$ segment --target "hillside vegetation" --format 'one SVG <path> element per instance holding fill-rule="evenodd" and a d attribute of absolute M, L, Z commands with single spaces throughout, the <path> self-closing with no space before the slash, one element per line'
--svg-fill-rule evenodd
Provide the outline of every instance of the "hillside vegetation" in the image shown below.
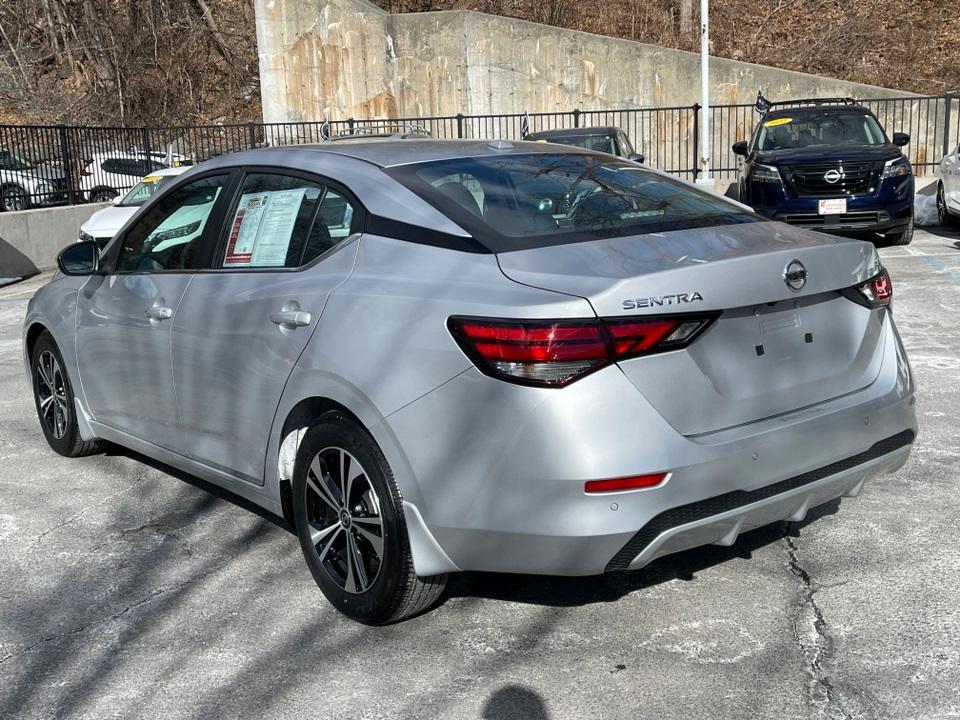
<path fill-rule="evenodd" d="M 260 117 L 253 0 L 3 0 L 0 4 L 0 122 L 130 125 L 258 121 Z M 954 0 L 891 0 L 881 4 L 839 0 L 711 0 L 711 49 L 715 55 L 916 92 L 937 94 L 960 89 L 960 13 Z M 471 9 L 692 51 L 699 48 L 699 1 L 685 0 L 375 0 L 384 8 L 393 12 L 456 9 Z"/>

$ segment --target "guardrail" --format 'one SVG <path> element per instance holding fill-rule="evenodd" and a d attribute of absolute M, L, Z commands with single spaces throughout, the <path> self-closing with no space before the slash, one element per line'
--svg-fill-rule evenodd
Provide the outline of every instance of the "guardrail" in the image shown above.
<path fill-rule="evenodd" d="M 75 204 L 106 200 L 133 187 L 141 176 L 163 166 L 196 163 L 220 154 L 261 147 L 321 142 L 323 121 L 308 122 L 126 128 L 118 127 L 39 126 L 0 125 L 0 210 L 56 204 Z M 691 180 L 699 174 L 701 106 L 684 106 L 530 113 L 529 131 L 611 124 L 624 129 L 649 165 Z M 960 144 L 960 100 L 952 94 L 938 96 L 866 99 L 858 101 L 873 111 L 889 133 L 906 131 L 912 138 L 906 152 L 919 176 L 935 171 L 943 157 Z M 482 115 L 458 115 L 330 121 L 330 133 L 351 133 L 365 127 L 395 127 L 405 124 L 419 124 L 437 138 L 519 139 L 524 113 Z M 749 139 L 759 116 L 749 104 L 716 105 L 709 109 L 712 144 L 711 172 L 720 179 L 732 179 L 739 161 L 730 148 L 734 142 Z"/>

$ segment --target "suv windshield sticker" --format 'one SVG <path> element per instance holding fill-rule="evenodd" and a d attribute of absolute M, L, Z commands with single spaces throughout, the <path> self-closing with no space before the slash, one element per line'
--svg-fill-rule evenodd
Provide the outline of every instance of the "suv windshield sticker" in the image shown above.
<path fill-rule="evenodd" d="M 794 118 L 784 117 L 780 118 L 772 119 L 764 123 L 764 127 L 774 127 L 791 123 Z"/>

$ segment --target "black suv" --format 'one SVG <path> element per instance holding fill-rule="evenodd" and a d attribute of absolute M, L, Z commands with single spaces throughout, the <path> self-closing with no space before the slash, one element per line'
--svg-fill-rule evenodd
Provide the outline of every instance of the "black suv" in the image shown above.
<path fill-rule="evenodd" d="M 913 234 L 914 180 L 911 165 L 900 149 L 909 143 L 909 135 L 895 132 L 890 140 L 874 114 L 851 99 L 815 99 L 775 103 L 758 124 L 750 142 L 742 141 L 733 145 L 733 151 L 745 158 L 738 177 L 739 199 L 769 218 L 827 232 L 861 235 L 874 240 L 880 235 L 893 244 L 909 244 Z"/>
<path fill-rule="evenodd" d="M 627 135 L 619 128 L 615 126 L 597 126 L 565 129 L 546 130 L 526 135 L 524 139 L 530 141 L 540 141 L 575 146 L 619 156 L 638 162 L 644 162 L 644 156 L 636 153 Z"/>

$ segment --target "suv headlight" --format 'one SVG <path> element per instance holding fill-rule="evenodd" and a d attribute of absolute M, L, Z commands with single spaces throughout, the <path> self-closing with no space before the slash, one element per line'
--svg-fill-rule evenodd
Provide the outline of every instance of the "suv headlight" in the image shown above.
<path fill-rule="evenodd" d="M 906 176 L 911 174 L 911 168 L 909 162 L 905 157 L 901 157 L 890 160 L 885 163 L 883 174 L 881 179 L 896 177 Z"/>
<path fill-rule="evenodd" d="M 782 180 L 778 168 L 760 164 L 756 164 L 752 166 L 750 173 L 750 178 L 756 182 L 782 184 Z"/>

